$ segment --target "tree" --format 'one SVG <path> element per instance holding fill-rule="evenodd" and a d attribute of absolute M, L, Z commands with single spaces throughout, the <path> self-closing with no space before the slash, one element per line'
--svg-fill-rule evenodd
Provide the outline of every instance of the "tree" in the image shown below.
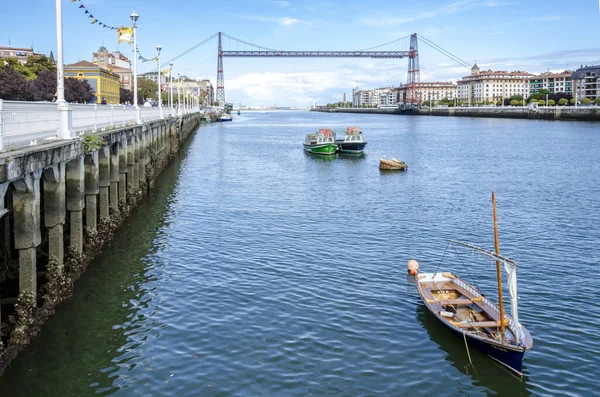
<path fill-rule="evenodd" d="M 57 90 L 57 77 L 55 72 L 48 70 L 42 70 L 39 74 L 35 81 L 33 82 L 34 92 L 34 99 L 40 101 L 52 101 L 53 98 Z"/>
<path fill-rule="evenodd" d="M 568 104 L 569 103 L 568 99 L 564 98 L 560 98 L 562 99 L 559 99 L 558 103 L 560 106 L 564 106 Z"/>
<path fill-rule="evenodd" d="M 127 89 L 121 87 L 119 92 L 120 96 L 120 103 L 123 104 L 130 103 L 128 104 L 133 104 L 133 93 L 131 90 Z"/>
<path fill-rule="evenodd" d="M 515 106 L 519 105 L 519 100 L 513 99 L 511 101 L 510 99 L 510 104 L 511 106 Z"/>
<path fill-rule="evenodd" d="M 65 78 L 65 100 L 68 102 L 80 102 L 85 103 L 93 101 L 95 97 L 95 92 L 86 80 L 81 80 L 74 78 Z"/>
<path fill-rule="evenodd" d="M 0 99 L 9 100 L 16 100 L 25 101 L 34 99 L 32 83 L 24 77 L 24 75 L 20 73 L 11 66 L 5 63 L 3 67 L 0 68 Z"/>
<path fill-rule="evenodd" d="M 595 98 L 594 102 L 596 105 L 600 105 L 600 97 L 596 98 Z"/>
<path fill-rule="evenodd" d="M 150 99 L 157 100 L 157 96 L 158 86 L 156 83 L 149 79 L 141 78 L 143 79 L 138 79 L 138 90 L 141 94 L 141 98 L 145 100 Z"/>
<path fill-rule="evenodd" d="M 545 100 L 543 99 L 539 99 L 538 101 L 539 105 L 544 106 L 545 104 Z"/>
<path fill-rule="evenodd" d="M 548 106 L 555 106 L 556 102 L 554 101 L 556 100 L 550 99 L 548 101 Z"/>
<path fill-rule="evenodd" d="M 46 71 L 56 72 L 56 67 L 53 61 L 49 58 L 44 55 L 36 55 L 32 56 L 28 56 L 25 66 L 31 73 L 37 77 L 41 72 Z"/>
<path fill-rule="evenodd" d="M 591 103 L 591 100 L 588 98 L 583 98 L 581 101 L 582 104 L 587 105 Z"/>
<path fill-rule="evenodd" d="M 576 102 L 575 98 L 573 98 L 569 101 L 571 105 L 575 105 L 576 103 Z"/>

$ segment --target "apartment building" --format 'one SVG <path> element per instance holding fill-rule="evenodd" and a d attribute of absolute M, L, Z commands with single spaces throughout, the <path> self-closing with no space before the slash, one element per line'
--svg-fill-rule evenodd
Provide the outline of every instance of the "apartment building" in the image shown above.
<path fill-rule="evenodd" d="M 529 93 L 525 96 L 528 96 L 541 90 L 546 90 L 550 93 L 565 93 L 572 94 L 572 71 L 565 71 L 558 73 L 546 72 L 536 76 L 532 76 L 529 80 Z"/>
<path fill-rule="evenodd" d="M 471 75 L 462 77 L 457 83 L 457 100 L 464 103 L 481 103 L 496 102 L 505 98 L 509 98 L 514 95 L 520 95 L 527 97 L 529 93 L 530 78 L 534 77 L 534 75 L 523 71 L 515 71 L 511 72 L 505 71 L 494 71 L 490 70 L 484 71 L 480 71 L 479 67 L 475 64 L 472 69 Z"/>
<path fill-rule="evenodd" d="M 120 52 L 118 51 L 110 53 L 105 46 L 101 46 L 97 52 L 93 53 L 92 63 L 119 75 L 120 83 L 123 88 L 131 90 L 133 85 L 132 76 L 131 64 L 128 58 Z"/>
<path fill-rule="evenodd" d="M 573 71 L 572 77 L 576 99 L 580 102 L 583 98 L 587 98 L 593 101 L 595 99 L 600 97 L 600 65 L 590 66 L 585 66 Z"/>

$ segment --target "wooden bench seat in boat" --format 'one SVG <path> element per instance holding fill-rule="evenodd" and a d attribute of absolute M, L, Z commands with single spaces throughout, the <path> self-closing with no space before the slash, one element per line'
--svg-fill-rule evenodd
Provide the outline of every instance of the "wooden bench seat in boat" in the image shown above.
<path fill-rule="evenodd" d="M 452 324 L 460 328 L 491 328 L 500 327 L 500 322 L 498 321 L 492 321 L 470 322 L 463 322 L 465 323 L 459 322 L 451 321 Z M 508 320 L 506 318 L 505 320 L 505 326 L 509 325 L 508 324 Z"/>
<path fill-rule="evenodd" d="M 428 303 L 438 303 L 443 306 L 448 305 L 467 305 L 482 301 L 482 297 L 481 296 L 476 298 L 470 299 L 465 298 L 453 299 L 439 299 L 441 300 L 427 298 Z"/>

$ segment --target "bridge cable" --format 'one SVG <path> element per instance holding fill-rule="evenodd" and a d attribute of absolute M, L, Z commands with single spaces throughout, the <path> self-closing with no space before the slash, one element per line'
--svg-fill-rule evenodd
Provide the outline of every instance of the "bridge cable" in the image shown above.
<path fill-rule="evenodd" d="M 457 56 L 444 49 L 438 45 L 432 42 L 432 41 L 421 35 L 418 35 L 419 41 L 421 41 L 442 54 L 456 62 L 460 65 L 465 67 L 469 69 L 471 69 L 471 65 Z"/>
<path fill-rule="evenodd" d="M 186 55 L 192 51 L 205 44 L 219 35 L 216 33 L 211 36 L 197 44 L 185 51 L 173 58 L 167 61 L 160 65 L 161 68 L 164 67 L 170 63 L 175 61 Z M 154 68 L 154 69 L 148 72 L 149 73 L 157 72 L 159 68 Z"/>
<path fill-rule="evenodd" d="M 368 48 L 360 50 L 358 51 L 367 51 L 382 47 L 387 45 L 395 43 L 402 40 L 406 39 L 410 37 L 410 35 L 403 37 L 383 44 Z"/>

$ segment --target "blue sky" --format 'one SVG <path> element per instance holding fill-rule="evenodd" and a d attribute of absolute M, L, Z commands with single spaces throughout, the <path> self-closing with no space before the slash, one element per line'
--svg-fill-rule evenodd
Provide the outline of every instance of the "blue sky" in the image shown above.
<path fill-rule="evenodd" d="M 524 70 L 534 73 L 578 67 L 582 64 L 600 64 L 600 17 L 598 0 L 439 0 L 416 1 L 396 0 L 345 1 L 281 0 L 228 1 L 156 0 L 63 0 L 64 48 L 65 64 L 89 59 L 102 43 L 112 51 L 118 49 L 132 58 L 132 46 L 122 43 L 117 47 L 116 32 L 93 25 L 78 5 L 83 4 L 99 21 L 112 26 L 131 25 L 129 16 L 134 9 L 139 15 L 138 45 L 143 56 L 149 59 L 156 54 L 156 45 L 162 45 L 162 62 L 173 58 L 219 31 L 255 44 L 281 50 L 355 50 L 368 48 L 399 39 L 415 32 L 420 34 L 469 63 L 477 62 L 482 69 L 507 70 Z M 396 85 L 406 80 L 407 59 L 384 60 L 362 59 L 322 59 L 224 58 L 224 70 L 227 101 L 249 105 L 307 106 L 315 102 L 319 104 L 341 100 L 344 92 L 350 98 L 352 89 Z M 3 4 L 0 16 L 0 46 L 31 47 L 42 53 L 56 52 L 55 0 L 9 1 L 1 0 Z M 217 41 L 213 40 L 174 62 L 174 70 L 194 78 L 209 78 L 216 86 Z M 421 42 L 419 52 L 422 81 L 456 80 L 470 72 Z M 388 50 L 408 50 L 409 40 L 404 39 L 382 48 Z M 223 43 L 224 49 L 251 49 L 226 38 Z M 153 70 L 152 63 L 139 63 L 138 72 Z"/>

